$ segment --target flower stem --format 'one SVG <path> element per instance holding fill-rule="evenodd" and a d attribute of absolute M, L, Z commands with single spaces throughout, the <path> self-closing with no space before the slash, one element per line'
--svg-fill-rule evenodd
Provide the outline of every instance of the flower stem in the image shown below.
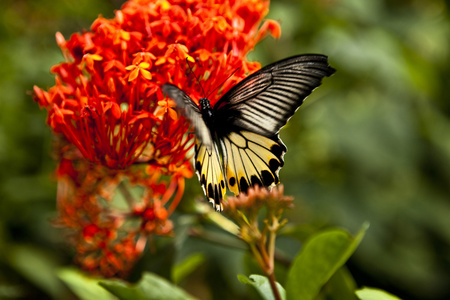
<path fill-rule="evenodd" d="M 271 217 L 272 219 L 272 226 L 268 225 L 269 235 L 267 248 L 268 250 L 268 260 L 270 264 L 270 272 L 268 275 L 269 282 L 274 295 L 274 299 L 281 300 L 281 296 L 278 289 L 276 285 L 276 280 L 274 272 L 275 266 L 275 260 L 274 262 L 275 254 L 275 245 L 276 235 L 279 228 L 279 223 L 277 218 L 272 215 Z"/>
<path fill-rule="evenodd" d="M 280 300 L 282 299 L 278 289 L 276 285 L 276 281 L 275 276 L 273 271 L 272 273 L 268 275 L 269 282 L 273 293 L 276 300 Z"/>
<path fill-rule="evenodd" d="M 132 207 L 134 202 L 134 199 L 128 188 L 124 183 L 122 180 L 117 186 L 119 190 L 122 194 L 124 198 L 130 207 Z"/>

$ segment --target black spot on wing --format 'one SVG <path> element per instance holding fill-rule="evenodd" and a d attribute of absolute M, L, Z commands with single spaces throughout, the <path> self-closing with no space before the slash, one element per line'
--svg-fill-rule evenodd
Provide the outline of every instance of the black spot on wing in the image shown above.
<path fill-rule="evenodd" d="M 270 150 L 274 155 L 280 158 L 287 150 L 285 146 L 284 146 L 281 142 L 273 145 Z"/>
<path fill-rule="evenodd" d="M 270 170 L 274 173 L 279 169 L 281 165 L 279 161 L 275 159 L 271 159 L 269 162 L 269 166 Z"/>
<path fill-rule="evenodd" d="M 214 191 L 211 183 L 209 183 L 207 188 L 208 196 L 212 198 L 216 198 L 214 196 Z"/>
<path fill-rule="evenodd" d="M 200 182 L 202 185 L 206 185 L 206 179 L 205 174 L 202 174 L 201 177 Z"/>
<path fill-rule="evenodd" d="M 198 160 L 195 165 L 195 168 L 197 172 L 200 172 L 202 168 L 202 166 L 200 162 Z"/>
<path fill-rule="evenodd" d="M 234 177 L 230 177 L 229 180 L 229 184 L 232 188 L 236 183 L 236 178 Z"/>
<path fill-rule="evenodd" d="M 240 191 L 246 193 L 249 187 L 249 185 L 245 178 L 243 177 L 241 177 L 240 180 Z"/>
<path fill-rule="evenodd" d="M 263 186 L 263 184 L 259 178 L 255 175 L 252 175 L 251 178 L 251 185 L 254 186 L 256 185 Z"/>
<path fill-rule="evenodd" d="M 273 176 L 275 175 L 270 172 L 266 170 L 262 170 L 261 175 L 265 186 L 269 186 L 273 184 L 274 183 L 278 183 L 278 178 L 276 178 Z"/>
<path fill-rule="evenodd" d="M 218 195 L 222 195 L 219 192 L 218 187 L 219 186 L 215 185 L 215 188 L 214 201 L 216 205 L 218 204 L 219 206 L 221 202 L 220 201 L 220 196 Z"/>

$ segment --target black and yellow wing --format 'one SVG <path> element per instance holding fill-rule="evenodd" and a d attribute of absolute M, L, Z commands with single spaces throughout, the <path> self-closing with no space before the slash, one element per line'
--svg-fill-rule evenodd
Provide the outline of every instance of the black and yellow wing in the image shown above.
<path fill-rule="evenodd" d="M 320 85 L 323 77 L 331 75 L 336 71 L 328 65 L 327 57 L 322 55 L 300 55 L 283 60 L 267 66 L 249 76 L 228 91 L 214 106 L 215 123 L 218 124 L 215 129 L 223 149 L 224 165 L 229 189 L 236 195 L 241 191 L 245 192 L 249 186 L 259 185 L 270 187 L 279 183 L 278 172 L 284 163 L 283 157 L 287 149 L 278 136 L 279 131 L 313 90 Z"/>
<path fill-rule="evenodd" d="M 224 165 L 226 172 L 228 187 L 236 196 L 241 192 L 247 192 L 248 187 L 256 185 L 270 187 L 279 183 L 278 172 L 284 164 L 283 157 L 287 149 L 280 139 L 271 139 L 256 133 L 245 131 L 232 132 L 220 139 L 223 151 Z"/>
<path fill-rule="evenodd" d="M 221 159 L 217 147 L 215 143 L 211 149 L 210 149 L 198 139 L 196 139 L 194 164 L 195 162 L 195 169 L 204 192 L 209 201 L 212 203 L 217 211 L 223 211 L 222 200 L 226 191 L 226 187 Z"/>

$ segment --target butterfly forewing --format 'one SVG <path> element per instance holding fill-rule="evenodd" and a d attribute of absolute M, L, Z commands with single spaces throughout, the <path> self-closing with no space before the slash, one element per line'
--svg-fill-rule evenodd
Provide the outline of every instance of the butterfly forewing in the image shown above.
<path fill-rule="evenodd" d="M 276 135 L 298 108 L 306 97 L 317 87 L 321 84 L 321 79 L 334 73 L 334 69 L 328 65 L 326 56 L 318 55 L 302 55 L 295 57 L 289 58 L 265 67 L 246 78 L 234 87 L 222 97 L 214 107 L 217 122 L 230 125 L 269 137 Z"/>
<path fill-rule="evenodd" d="M 201 111 L 195 102 L 184 92 L 180 89 L 174 85 L 170 84 L 164 84 L 162 88 L 165 94 L 169 96 L 171 99 L 175 100 L 177 107 L 182 114 L 189 119 L 195 130 L 197 137 L 211 152 L 213 148 L 213 141 L 210 130 L 206 125 L 202 117 Z"/>

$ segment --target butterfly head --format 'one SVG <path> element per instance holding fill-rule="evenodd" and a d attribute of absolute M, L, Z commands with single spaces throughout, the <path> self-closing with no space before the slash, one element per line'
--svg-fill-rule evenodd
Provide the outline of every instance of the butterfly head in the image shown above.
<path fill-rule="evenodd" d="M 202 112 L 203 111 L 211 110 L 210 102 L 209 99 L 205 98 L 201 98 L 199 101 L 200 107 Z"/>

